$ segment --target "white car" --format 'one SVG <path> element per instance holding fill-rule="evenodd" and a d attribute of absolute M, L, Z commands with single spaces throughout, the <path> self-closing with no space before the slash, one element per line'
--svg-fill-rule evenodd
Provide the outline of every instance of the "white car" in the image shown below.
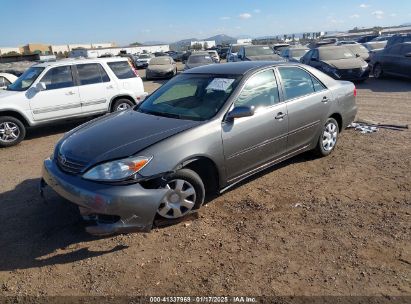
<path fill-rule="evenodd" d="M 5 88 L 16 80 L 19 78 L 14 75 L 9 73 L 0 73 L 0 89 L 5 89 Z"/>
<path fill-rule="evenodd" d="M 72 59 L 36 64 L 28 69 L 12 84 L 5 90 L 0 90 L 0 147 L 7 147 L 17 144 L 25 138 L 26 128 L 65 119 L 89 116 L 128 109 L 143 100 L 147 94 L 144 90 L 142 79 L 138 75 L 127 58 L 102 58 L 98 59 Z"/>
<path fill-rule="evenodd" d="M 217 51 L 215 50 L 207 50 L 208 54 L 210 55 L 214 62 L 219 63 L 220 63 L 220 57 Z"/>

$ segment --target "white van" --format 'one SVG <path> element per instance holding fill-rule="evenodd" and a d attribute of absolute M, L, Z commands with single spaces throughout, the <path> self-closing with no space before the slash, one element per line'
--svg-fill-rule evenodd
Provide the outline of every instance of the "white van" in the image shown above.
<path fill-rule="evenodd" d="M 144 90 L 142 79 L 138 75 L 127 58 L 102 58 L 100 59 L 72 59 L 36 64 L 24 72 L 15 82 L 8 86 L 6 90 L 0 90 L 0 147 L 5 147 L 17 144 L 24 139 L 27 127 L 29 127 L 64 119 L 89 116 L 128 109 L 143 100 L 147 94 Z"/>

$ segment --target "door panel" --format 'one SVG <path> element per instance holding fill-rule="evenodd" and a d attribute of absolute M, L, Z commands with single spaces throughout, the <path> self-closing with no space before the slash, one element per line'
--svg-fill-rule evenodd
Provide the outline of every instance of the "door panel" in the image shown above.
<path fill-rule="evenodd" d="M 328 91 L 324 85 L 308 72 L 298 67 L 282 67 L 278 69 L 280 75 L 287 106 L 288 114 L 288 133 L 287 152 L 291 153 L 301 149 L 313 143 L 317 140 L 317 136 L 330 110 L 333 97 L 330 91 Z"/>
<path fill-rule="evenodd" d="M 109 77 L 100 64 L 94 63 L 89 64 L 82 64 L 76 65 L 77 72 L 80 84 L 79 89 L 81 104 L 83 113 L 91 113 L 107 111 L 109 102 L 111 98 L 115 93 L 115 83 L 111 82 Z"/>
<path fill-rule="evenodd" d="M 270 69 L 251 76 L 246 83 L 234 104 L 234 107 L 239 106 L 253 107 L 257 110 L 254 115 L 250 117 L 240 118 L 228 121 L 222 123 L 222 136 L 226 165 L 226 171 L 229 181 L 233 181 L 237 178 L 240 178 L 252 170 L 282 155 L 286 150 L 288 123 L 287 108 L 284 103 L 280 103 L 278 86 L 272 69 Z"/>
<path fill-rule="evenodd" d="M 46 90 L 35 93 L 30 99 L 30 106 L 32 110 L 34 120 L 39 121 L 67 117 L 77 115 L 81 113 L 81 107 L 78 88 L 74 83 L 72 71 L 70 66 L 54 67 L 47 71 L 40 81 L 46 84 Z"/>

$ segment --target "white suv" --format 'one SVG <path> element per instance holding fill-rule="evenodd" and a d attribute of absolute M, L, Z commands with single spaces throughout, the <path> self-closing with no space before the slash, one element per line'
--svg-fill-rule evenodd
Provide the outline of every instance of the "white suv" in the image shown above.
<path fill-rule="evenodd" d="M 29 68 L 12 84 L 8 86 L 6 90 L 0 90 L 0 147 L 7 147 L 17 144 L 25 138 L 26 128 L 59 120 L 99 114 L 127 109 L 143 100 L 147 94 L 144 90 L 142 79 L 138 75 L 127 58 L 102 58 L 100 59 L 73 59 L 37 64 Z"/>

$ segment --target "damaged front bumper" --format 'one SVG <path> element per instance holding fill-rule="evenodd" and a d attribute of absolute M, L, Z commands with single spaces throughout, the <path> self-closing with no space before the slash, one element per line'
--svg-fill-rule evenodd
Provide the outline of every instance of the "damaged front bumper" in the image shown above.
<path fill-rule="evenodd" d="M 118 185 L 108 185 L 85 180 L 79 176 L 71 175 L 61 171 L 55 161 L 46 158 L 43 165 L 43 178 L 40 184 L 41 193 L 46 184 L 61 196 L 79 206 L 80 212 L 85 219 L 93 219 L 95 225 L 86 227 L 86 231 L 94 235 L 105 235 L 138 231 L 150 231 L 158 208 L 161 202 L 168 193 L 168 189 L 149 189 L 143 188 L 140 184 Z"/>

